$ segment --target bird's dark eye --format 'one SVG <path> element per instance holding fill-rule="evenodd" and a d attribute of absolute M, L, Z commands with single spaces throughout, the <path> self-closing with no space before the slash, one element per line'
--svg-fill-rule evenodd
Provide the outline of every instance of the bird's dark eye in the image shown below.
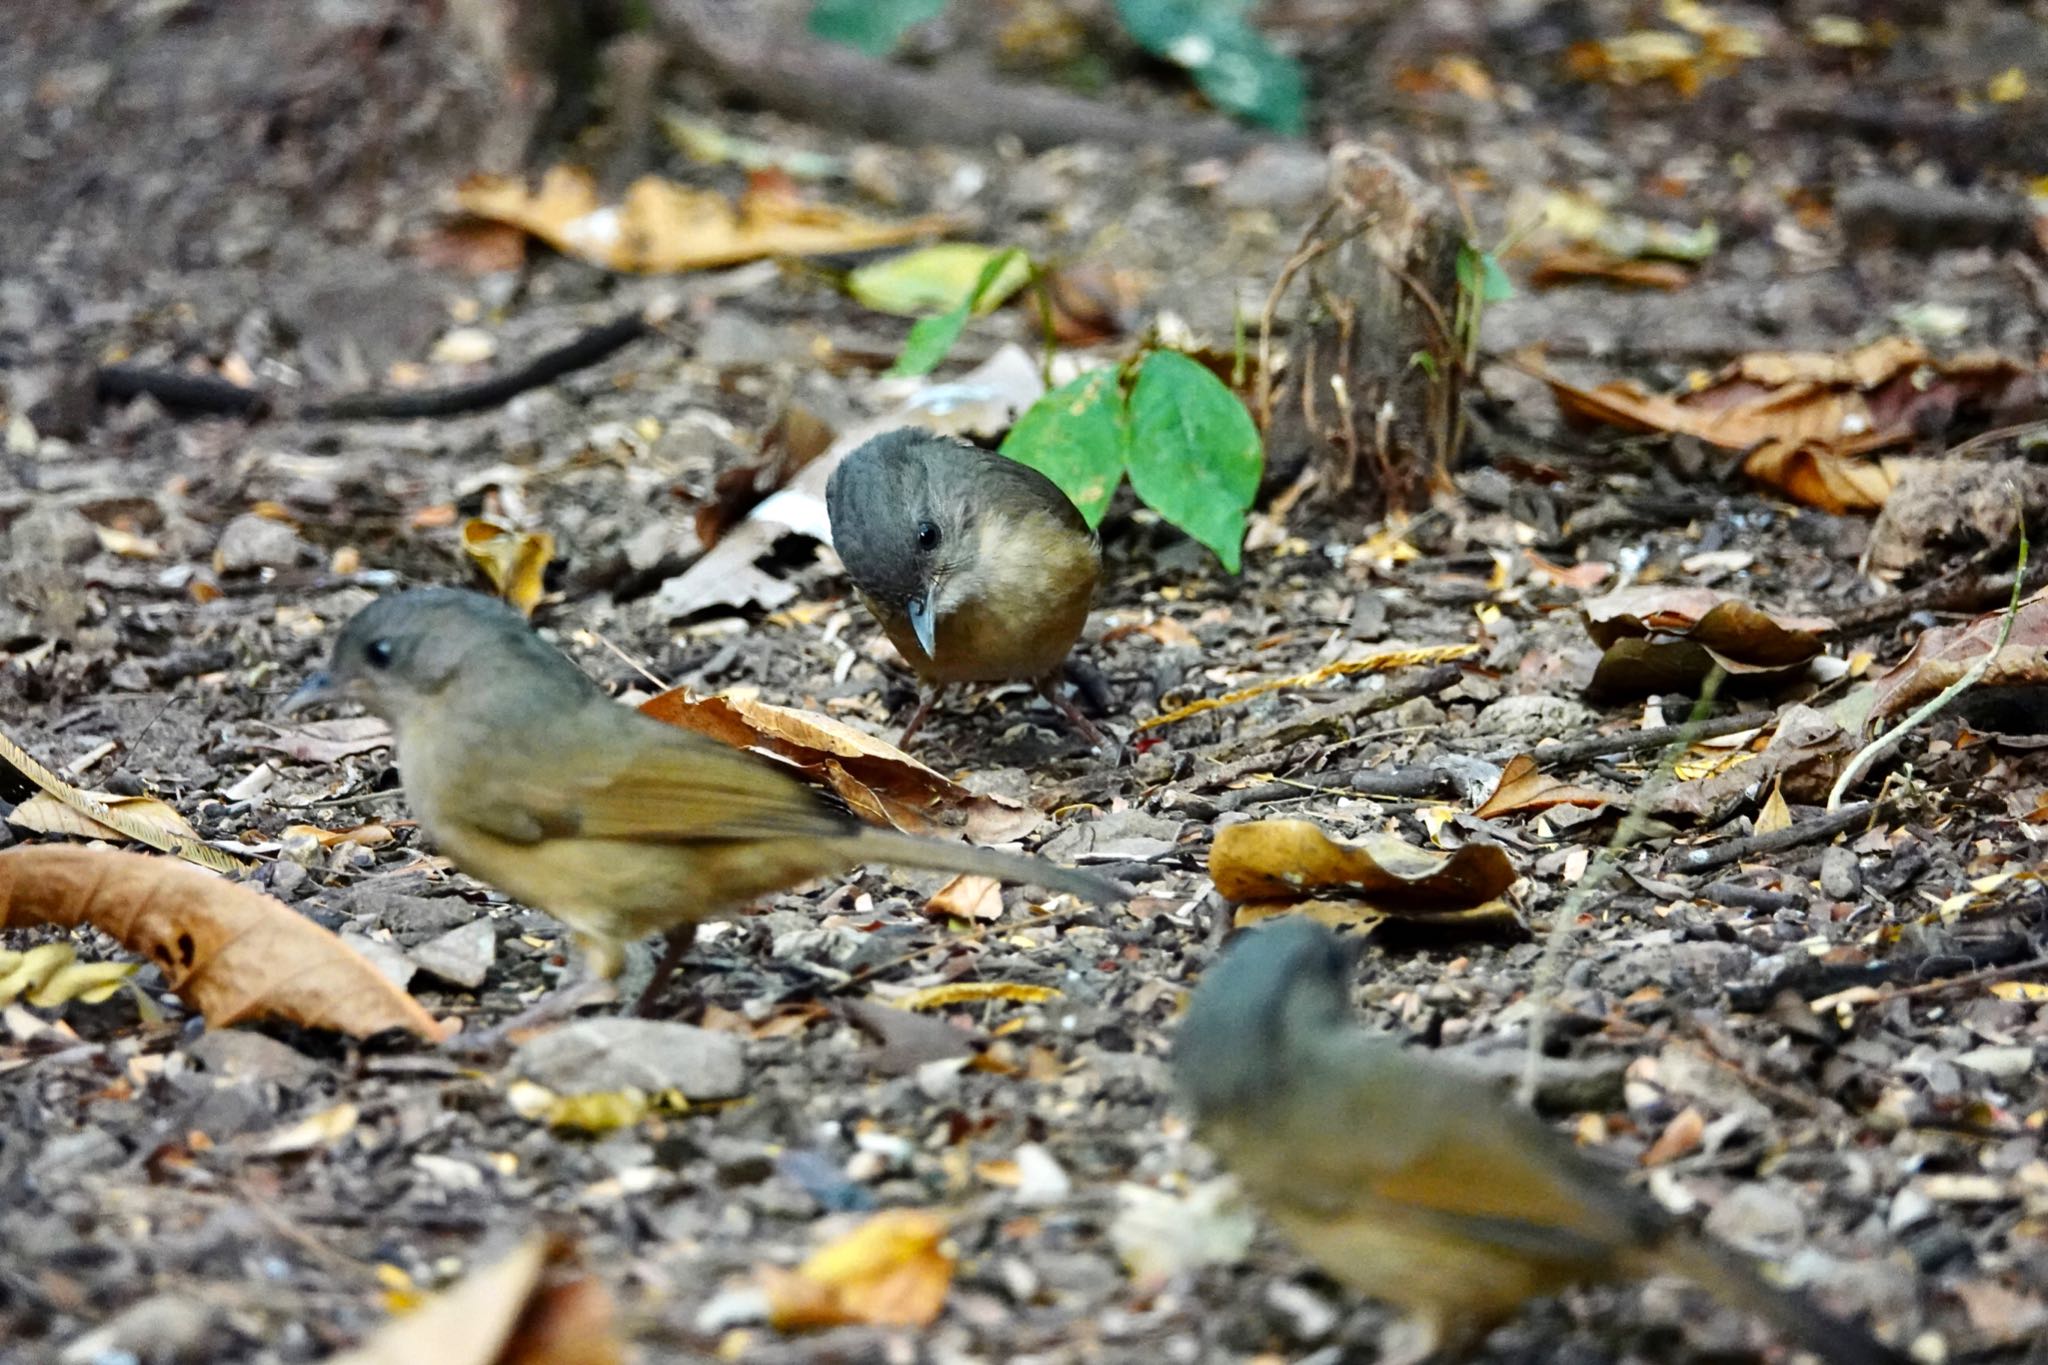
<path fill-rule="evenodd" d="M 393 648 L 390 640 L 380 638 L 370 642 L 364 649 L 364 658 L 371 667 L 380 670 L 389 667 L 393 660 Z"/>
<path fill-rule="evenodd" d="M 925 519 L 919 521 L 916 530 L 918 545 L 922 550 L 931 551 L 937 547 L 941 537 L 939 529 L 933 521 Z"/>

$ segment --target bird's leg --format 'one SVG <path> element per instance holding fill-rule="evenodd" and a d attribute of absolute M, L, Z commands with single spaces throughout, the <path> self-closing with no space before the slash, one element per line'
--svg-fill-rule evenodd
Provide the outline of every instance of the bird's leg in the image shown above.
<path fill-rule="evenodd" d="M 927 685 L 919 682 L 919 700 L 897 742 L 898 749 L 906 749 L 946 690 L 946 684 Z"/>
<path fill-rule="evenodd" d="M 667 933 L 663 952 L 656 962 L 651 977 L 635 1003 L 633 1013 L 640 1017 L 650 1017 L 664 987 L 694 942 L 696 934 L 696 922 L 686 921 Z"/>
<path fill-rule="evenodd" d="M 1037 680 L 1034 685 L 1042 697 L 1050 703 L 1082 738 L 1099 752 L 1108 753 L 1115 747 L 1062 690 L 1060 674 L 1054 673 Z"/>
<path fill-rule="evenodd" d="M 613 946 L 587 943 L 571 968 L 573 976 L 503 1023 L 477 1034 L 459 1034 L 443 1045 L 445 1050 L 458 1056 L 486 1059 L 495 1057 L 520 1035 L 563 1020 L 588 1006 L 612 1003 L 617 997 L 613 979 L 623 964 L 623 955 Z"/>

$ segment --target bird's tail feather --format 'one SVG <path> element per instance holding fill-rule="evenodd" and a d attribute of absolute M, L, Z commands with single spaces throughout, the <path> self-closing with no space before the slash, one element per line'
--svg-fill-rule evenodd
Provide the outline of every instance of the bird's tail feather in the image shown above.
<path fill-rule="evenodd" d="M 1908 1355 L 1881 1343 L 1863 1329 L 1825 1313 L 1800 1294 L 1771 1284 L 1751 1261 L 1731 1250 L 1696 1237 L 1678 1236 L 1659 1250 L 1663 1266 L 1700 1284 L 1732 1307 L 1747 1311 L 1771 1325 L 1782 1337 L 1833 1365 L 1913 1365 Z"/>
<path fill-rule="evenodd" d="M 1035 856 L 878 829 L 867 829 L 853 840 L 852 846 L 860 860 L 902 866 L 983 875 L 1007 882 L 1032 884 L 1050 890 L 1066 892 L 1101 905 L 1119 904 L 1129 898 L 1129 890 L 1108 878 L 1059 865 Z"/>

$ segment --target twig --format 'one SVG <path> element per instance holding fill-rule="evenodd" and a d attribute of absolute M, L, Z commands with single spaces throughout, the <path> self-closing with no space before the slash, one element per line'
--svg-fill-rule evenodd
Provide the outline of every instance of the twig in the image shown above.
<path fill-rule="evenodd" d="M 1570 766 L 1590 759 L 1663 747 L 1683 737 L 1690 743 L 1761 728 L 1776 719 L 1774 712 L 1758 711 L 1703 722 L 1663 726 L 1611 735 L 1597 735 L 1577 740 L 1553 742 L 1536 747 L 1531 756 L 1539 767 Z"/>
<path fill-rule="evenodd" d="M 1861 825 L 1873 823 L 1894 813 L 1897 802 L 1887 800 L 1874 803 L 1859 803 L 1773 832 L 1751 836 L 1709 848 L 1688 850 L 1678 855 L 1678 864 L 1685 872 L 1705 872 L 1763 854 L 1779 852 L 1828 839 Z"/>
<path fill-rule="evenodd" d="M 498 407 L 515 397 L 603 360 L 657 328 L 663 320 L 662 310 L 653 309 L 628 312 L 585 332 L 516 369 L 475 382 L 436 389 L 400 392 L 379 390 L 296 404 L 289 395 L 239 386 L 220 379 L 173 370 L 123 364 L 101 367 L 96 376 L 99 396 L 110 400 L 149 395 L 172 411 L 190 415 L 246 417 L 289 416 L 307 420 L 397 420 L 452 416 Z"/>

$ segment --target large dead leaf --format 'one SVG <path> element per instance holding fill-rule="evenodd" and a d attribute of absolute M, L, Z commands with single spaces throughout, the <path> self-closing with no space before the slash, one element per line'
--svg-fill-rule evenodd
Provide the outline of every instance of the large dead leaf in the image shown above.
<path fill-rule="evenodd" d="M 71 929 L 89 923 L 158 965 L 171 989 L 216 1027 L 258 1018 L 274 1018 L 362 1037 L 400 1028 L 435 1042 L 446 1032 L 420 1005 L 330 932 L 264 894 L 172 860 L 119 851 L 47 845 L 0 851 L 0 929 L 48 923 Z"/>
<path fill-rule="evenodd" d="M 451 1288 L 385 1325 L 357 1349 L 332 1357 L 328 1365 L 586 1365 L 618 1365 L 626 1359 L 625 1346 L 615 1330 L 613 1299 L 594 1278 L 583 1274 L 552 1281 L 547 1274 L 550 1263 L 567 1258 L 568 1246 L 537 1233 L 495 1263 L 472 1272 Z"/>
<path fill-rule="evenodd" d="M 1003 842 L 1026 834 L 1041 822 L 1038 812 L 1002 798 L 973 793 L 883 740 L 823 714 L 732 696 L 697 697 L 678 687 L 646 701 L 640 709 L 655 719 L 711 737 L 737 748 L 754 750 L 791 764 L 811 780 L 831 790 L 865 821 L 916 833 L 957 828 L 979 843 Z"/>
<path fill-rule="evenodd" d="M 693 188 L 650 175 L 633 182 L 618 205 L 601 203 L 593 177 L 580 169 L 560 165 L 547 171 L 535 192 L 521 180 L 505 177 L 475 177 L 459 189 L 456 202 L 471 215 L 519 226 L 564 253 L 619 272 L 668 273 L 732 265 L 772 256 L 807 256 L 897 245 L 946 231 L 953 220 L 938 214 L 898 223 L 869 219 L 839 207 L 804 201 L 783 177 L 757 177 L 737 203 L 715 191 Z"/>
<path fill-rule="evenodd" d="M 136 810 L 122 810 L 108 804 L 101 794 L 85 792 L 67 782 L 5 736 L 0 734 L 0 757 L 36 786 L 47 800 L 33 797 L 22 805 L 30 811 L 28 827 L 46 832 L 97 838 L 124 837 L 217 871 L 233 873 L 248 866 L 243 860 L 199 841 L 184 819 L 158 801 Z M 72 823 L 63 812 L 82 817 L 83 823 Z"/>
<path fill-rule="evenodd" d="M 872 1216 L 850 1233 L 815 1252 L 794 1272 L 762 1267 L 771 1324 L 783 1331 L 813 1330 L 844 1325 L 925 1327 L 937 1318 L 949 1291 L 955 1260 L 946 1243 L 947 1224 L 935 1214 L 915 1209 L 892 1209 Z"/>
<path fill-rule="evenodd" d="M 74 805 L 48 792 L 39 792 L 13 809 L 7 816 L 8 823 L 29 832 L 65 837 L 118 841 L 129 836 L 121 830 L 92 818 Z M 178 811 L 159 798 L 148 796 L 124 796 L 111 793 L 80 790 L 77 795 L 158 832 L 167 842 L 176 839 L 197 841 L 197 833 Z"/>
<path fill-rule="evenodd" d="M 1802 669 L 1823 651 L 1820 633 L 1833 624 L 1825 618 L 1773 614 L 1709 589 L 1658 585 L 1627 588 L 1583 603 L 1581 609 L 1589 635 L 1605 651 L 1588 689 L 1594 696 L 1611 697 L 1691 690 L 1717 665 L 1734 676 L 1788 674 Z"/>
<path fill-rule="evenodd" d="M 1985 352 L 1938 361 L 1917 341 L 1891 336 L 1846 354 L 1758 353 L 1742 357 L 1702 384 L 1679 395 L 1654 394 L 1625 379 L 1581 389 L 1533 362 L 1525 367 L 1549 385 L 1565 418 L 1579 425 L 1606 425 L 1634 431 L 1684 434 L 1726 449 L 1748 451 L 1743 472 L 1804 502 L 1834 512 L 1879 509 L 1894 480 L 1891 471 L 1863 457 L 1946 429 L 1960 411 L 1994 412 L 2009 403 L 2034 372 L 2014 362 Z"/>
<path fill-rule="evenodd" d="M 1501 897 L 1519 876 L 1504 851 L 1494 845 L 1472 844 L 1449 853 L 1419 848 L 1388 836 L 1372 836 L 1356 844 L 1337 843 L 1310 821 L 1281 819 L 1246 822 L 1219 830 L 1210 851 L 1209 871 L 1218 893 L 1234 902 L 1299 900 L 1323 891 L 1355 896 L 1382 913 L 1392 915 L 1442 914 L 1480 907 Z"/>

